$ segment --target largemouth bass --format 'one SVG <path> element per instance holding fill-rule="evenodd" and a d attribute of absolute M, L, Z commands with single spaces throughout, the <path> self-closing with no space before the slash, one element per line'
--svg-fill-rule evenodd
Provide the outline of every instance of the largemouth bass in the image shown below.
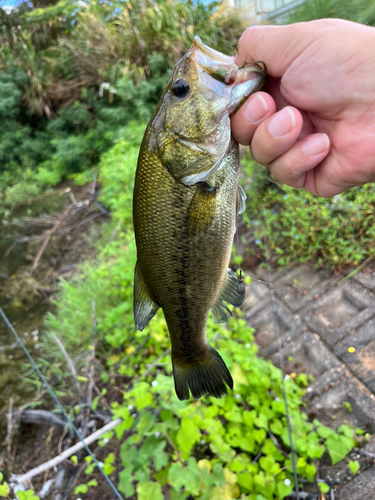
<path fill-rule="evenodd" d="M 239 185 L 239 154 L 238 145 L 231 136 L 229 117 L 245 98 L 261 87 L 264 79 L 264 70 L 256 64 L 239 69 L 232 59 L 204 45 L 196 36 L 189 51 L 176 66 L 158 106 L 148 124 L 139 154 L 135 183 L 133 205 L 133 216 L 137 250 L 134 286 L 134 314 L 136 329 L 143 330 L 160 306 L 164 313 L 171 339 L 173 371 L 176 393 L 181 400 L 189 399 L 189 389 L 194 399 L 206 394 L 219 397 L 227 393 L 226 384 L 233 389 L 232 377 L 218 352 L 209 345 L 206 336 L 206 325 L 210 310 L 216 322 L 225 323 L 231 314 L 226 304 L 242 306 L 245 296 L 243 286 L 239 286 L 235 273 L 228 268 L 237 214 L 245 209 L 245 196 Z"/>

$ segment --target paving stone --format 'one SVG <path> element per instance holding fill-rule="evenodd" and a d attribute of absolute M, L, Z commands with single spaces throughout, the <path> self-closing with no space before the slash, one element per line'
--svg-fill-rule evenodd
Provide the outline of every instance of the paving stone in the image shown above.
<path fill-rule="evenodd" d="M 286 274 L 290 270 L 287 268 L 278 269 L 274 270 L 270 270 L 270 276 L 268 276 L 268 271 L 266 267 L 262 266 L 258 266 L 255 271 L 255 277 L 256 277 L 261 280 L 268 282 L 270 277 L 271 283 L 275 285 L 278 279 L 279 279 Z"/>
<path fill-rule="evenodd" d="M 304 332 L 296 337 L 290 342 L 286 344 L 281 348 L 281 352 L 283 359 L 285 373 L 304 373 L 318 377 L 331 368 L 340 368 L 340 364 L 337 360 L 321 342 L 308 332 Z M 276 352 L 269 357 L 275 365 L 278 366 L 278 353 Z M 292 357 L 293 359 L 289 361 Z"/>
<path fill-rule="evenodd" d="M 335 497 L 338 500 L 375 500 L 375 466 L 371 466 L 370 468 L 359 474 L 338 491 Z"/>
<path fill-rule="evenodd" d="M 305 264 L 294 269 L 279 278 L 275 287 L 276 295 L 293 311 L 297 311 L 306 305 L 317 296 L 321 296 L 327 289 L 338 281 L 338 277 L 335 276 L 333 272 L 327 269 L 323 269 L 315 270 L 313 266 Z"/>
<path fill-rule="evenodd" d="M 249 286 L 246 286 L 246 298 L 244 303 L 241 309 L 245 312 L 251 309 L 257 305 L 265 298 L 269 298 L 270 293 L 269 286 L 266 284 L 262 283 L 252 280 Z"/>
<path fill-rule="evenodd" d="M 353 283 L 346 283 L 345 285 L 338 287 L 326 294 L 316 301 L 299 312 L 303 320 L 308 324 L 309 328 L 319 334 L 328 345 L 333 346 L 347 335 L 350 331 L 359 327 L 371 318 L 375 316 L 375 298 L 359 286 Z"/>
<path fill-rule="evenodd" d="M 268 355 L 277 349 L 277 345 L 275 341 L 275 328 L 273 320 L 273 313 L 277 322 L 278 332 L 279 338 L 281 343 L 291 339 L 304 328 L 302 323 L 282 304 L 276 300 L 273 301 L 273 305 L 274 311 L 272 311 L 271 304 L 268 299 L 268 303 L 254 314 L 246 313 L 244 315 L 248 325 L 256 330 L 255 335 L 255 339 L 260 349 L 260 355 Z M 267 346 L 271 347 L 263 351 Z"/>
<path fill-rule="evenodd" d="M 367 323 L 358 330 L 352 333 L 336 346 L 334 350 L 337 355 L 362 382 L 375 394 L 375 318 Z M 356 352 L 352 353 L 347 350 L 354 347 Z"/>
<path fill-rule="evenodd" d="M 373 292 L 375 292 L 375 272 L 372 272 L 368 274 L 362 273 L 364 272 L 358 272 L 353 278 L 356 282 L 360 284 Z"/>
<path fill-rule="evenodd" d="M 310 400 L 318 396 L 324 391 L 329 389 L 336 382 L 342 378 L 347 374 L 345 368 L 336 366 L 335 368 L 331 368 L 320 375 L 316 378 L 315 382 L 308 387 L 305 394 L 304 399 L 306 400 Z"/>
<path fill-rule="evenodd" d="M 351 279 L 360 284 L 369 290 L 375 293 L 375 264 L 373 263 L 366 268 L 362 271 L 355 274 Z M 347 275 L 351 272 L 355 270 L 355 268 L 349 268 L 343 273 Z"/>
<path fill-rule="evenodd" d="M 375 403 L 373 399 L 361 389 L 360 385 L 353 379 L 346 378 L 335 385 L 330 389 L 313 400 L 307 407 L 307 412 L 311 417 L 318 418 L 323 424 L 335 429 L 344 423 L 348 423 L 353 426 L 362 428 L 373 433 L 375 432 Z M 343 407 L 343 402 L 349 402 L 353 410 L 351 413 Z"/>

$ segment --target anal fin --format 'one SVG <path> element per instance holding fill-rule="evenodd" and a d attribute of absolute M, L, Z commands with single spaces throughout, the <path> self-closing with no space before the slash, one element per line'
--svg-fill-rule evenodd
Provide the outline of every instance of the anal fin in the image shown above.
<path fill-rule="evenodd" d="M 244 212 L 246 208 L 246 200 L 247 198 L 246 194 L 241 186 L 239 184 L 238 188 L 237 197 L 237 214 L 240 214 Z"/>
<path fill-rule="evenodd" d="M 133 302 L 133 306 L 135 326 L 137 330 L 142 331 L 157 311 L 159 307 L 152 299 L 146 284 L 145 283 L 137 263 L 135 267 L 134 279 Z"/>
<path fill-rule="evenodd" d="M 232 316 L 231 312 L 225 303 L 230 304 L 236 307 L 241 307 L 244 302 L 245 298 L 245 293 L 241 293 L 241 289 L 238 285 L 239 283 L 235 273 L 230 269 L 228 267 L 228 272 L 227 279 L 220 296 L 215 305 L 211 311 L 214 321 L 221 324 L 227 322 Z"/>

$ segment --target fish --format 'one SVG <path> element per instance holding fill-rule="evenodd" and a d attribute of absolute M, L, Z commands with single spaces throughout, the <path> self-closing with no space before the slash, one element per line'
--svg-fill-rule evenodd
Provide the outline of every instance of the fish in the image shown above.
<path fill-rule="evenodd" d="M 245 194 L 239 186 L 239 146 L 231 135 L 230 116 L 250 94 L 260 89 L 265 79 L 264 67 L 256 63 L 239 68 L 231 58 L 207 46 L 196 35 L 190 49 L 176 65 L 160 101 L 147 126 L 140 149 L 136 171 L 133 201 L 133 220 L 137 252 L 137 260 L 134 276 L 133 309 L 136 329 L 143 330 L 160 307 L 163 311 L 171 340 L 171 353 L 175 391 L 180 400 L 210 395 L 219 398 L 227 393 L 227 386 L 233 390 L 233 381 L 229 371 L 219 353 L 209 343 L 205 334 L 209 311 L 216 322 L 225 324 L 232 315 L 228 305 L 240 307 L 245 299 L 245 286 L 228 267 L 236 225 L 236 215 L 245 209 Z"/>

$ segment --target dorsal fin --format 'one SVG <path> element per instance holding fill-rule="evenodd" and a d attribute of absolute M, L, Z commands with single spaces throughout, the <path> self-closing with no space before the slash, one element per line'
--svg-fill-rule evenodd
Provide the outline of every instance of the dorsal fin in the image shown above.
<path fill-rule="evenodd" d="M 145 283 L 142 276 L 137 262 L 135 267 L 134 280 L 133 300 L 134 299 L 133 305 L 134 317 L 135 325 L 137 330 L 142 331 L 146 326 L 150 320 L 155 314 L 159 307 L 152 299 L 146 284 Z"/>
<path fill-rule="evenodd" d="M 232 270 L 228 268 L 228 272 L 227 279 L 220 296 L 216 303 L 211 312 L 213 318 L 215 322 L 220 323 L 224 323 L 228 321 L 232 316 L 231 312 L 225 303 L 225 302 L 232 305 L 236 307 L 241 307 L 245 299 L 245 293 L 240 293 L 238 287 L 238 281 L 236 275 Z"/>

